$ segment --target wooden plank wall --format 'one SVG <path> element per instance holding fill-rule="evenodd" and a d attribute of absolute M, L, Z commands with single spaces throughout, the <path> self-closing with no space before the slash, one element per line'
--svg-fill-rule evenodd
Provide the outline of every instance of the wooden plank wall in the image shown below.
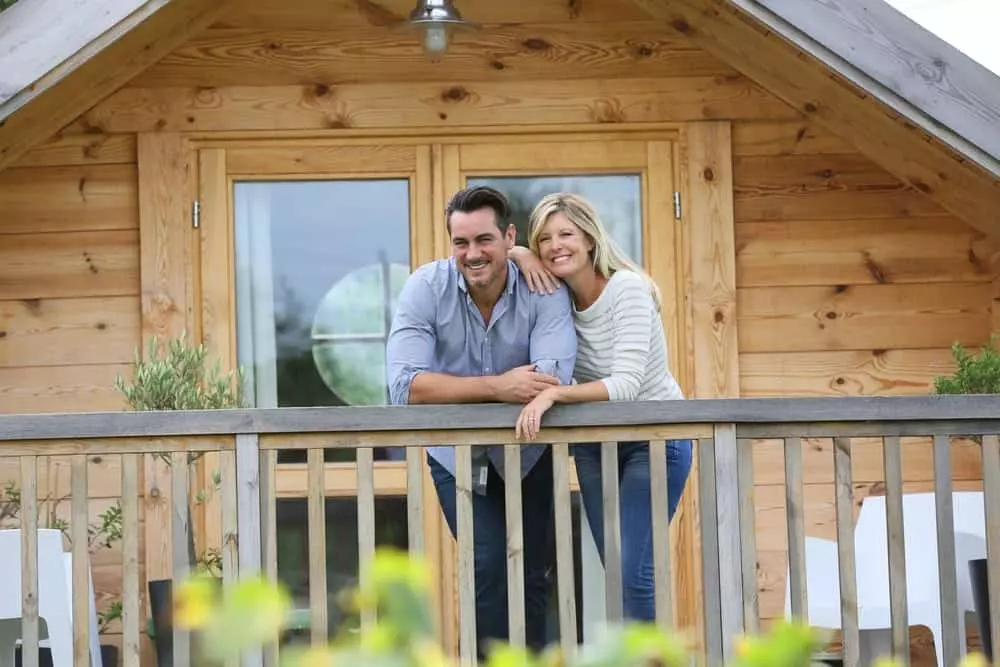
<path fill-rule="evenodd" d="M 138 188 L 134 135 L 78 136 L 34 150 L 13 166 L 0 173 L 0 413 L 66 412 L 121 409 L 124 403 L 113 387 L 116 375 L 130 376 L 133 352 L 140 343 L 139 248 Z M 121 497 L 120 458 L 93 456 L 88 467 L 91 521 Z M 121 544 L 91 552 L 91 561 L 99 612 L 121 597 Z M 70 461 L 58 457 L 39 461 L 39 497 L 68 498 L 70 490 Z M 19 479 L 18 461 L 0 458 L 0 482 Z M 114 623 L 100 641 L 121 646 L 120 628 Z M 69 520 L 69 500 L 57 505 L 57 516 Z M 140 563 L 145 559 L 140 545 Z"/>
<path fill-rule="evenodd" d="M 835 137 L 801 122 L 742 122 L 734 125 L 735 228 L 741 395 L 745 397 L 786 396 L 898 395 L 931 393 L 934 377 L 953 371 L 950 347 L 955 340 L 972 347 L 984 343 L 993 329 L 991 296 L 996 246 L 847 147 Z M 783 616 L 787 562 L 782 444 L 761 441 L 754 450 L 761 615 L 768 620 Z M 806 535 L 836 539 L 831 440 L 804 440 Z M 882 451 L 878 440 L 859 440 L 852 462 L 856 512 L 865 496 L 884 494 Z M 932 449 L 929 439 L 904 439 L 904 486 L 906 491 L 930 491 L 933 487 Z M 978 489 L 982 478 L 979 449 L 972 442 L 956 442 L 951 457 L 956 490 Z M 929 636 L 921 636 L 915 651 L 925 657 Z"/>

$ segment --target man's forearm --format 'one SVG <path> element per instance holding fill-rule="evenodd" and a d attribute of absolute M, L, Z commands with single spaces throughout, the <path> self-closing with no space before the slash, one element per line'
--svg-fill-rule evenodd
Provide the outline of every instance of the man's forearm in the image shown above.
<path fill-rule="evenodd" d="M 412 380 L 409 392 L 409 404 L 475 403 L 480 402 L 494 402 L 498 401 L 497 395 L 492 376 L 475 376 L 469 377 L 423 372 L 416 375 Z"/>

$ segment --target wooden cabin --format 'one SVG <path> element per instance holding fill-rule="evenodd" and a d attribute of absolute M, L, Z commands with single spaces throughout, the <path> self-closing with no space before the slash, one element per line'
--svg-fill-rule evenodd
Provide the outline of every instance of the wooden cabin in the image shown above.
<path fill-rule="evenodd" d="M 674 370 L 689 398 L 921 395 L 953 367 L 951 344 L 982 345 L 1000 325 L 995 306 L 1000 217 L 1000 79 L 884 4 L 846 0 L 456 0 L 456 8 L 479 28 L 455 32 L 436 62 L 425 52 L 423 31 L 401 28 L 416 0 L 171 0 L 167 2 L 20 0 L 0 18 L 0 413 L 86 412 L 125 409 L 114 379 L 129 376 L 134 353 L 153 335 L 203 340 L 229 369 L 239 364 L 251 372 L 255 406 L 368 405 L 384 402 L 380 355 L 395 292 L 412 267 L 450 253 L 442 213 L 449 194 L 471 181 L 504 187 L 522 210 L 552 188 L 571 188 L 593 198 L 628 251 L 644 263 L 665 293 L 664 317 Z M 787 560 L 784 480 L 780 442 L 759 442 L 754 448 L 759 600 L 763 619 L 783 616 Z M 164 547 L 171 489 L 164 467 L 148 456 L 142 478 L 142 577 L 152 580 L 170 572 L 170 550 Z M 700 527 L 697 494 L 690 492 L 673 526 L 678 617 L 693 624 L 702 602 L 694 549 Z M 834 537 L 834 494 L 829 442 L 807 442 L 804 461 L 806 534 Z M 289 563 L 299 557 L 307 481 L 303 461 L 279 458 L 277 492 L 285 503 Z M 326 463 L 328 536 L 354 524 L 355 478 L 350 460 Z M 406 469 L 388 452 L 375 464 L 384 542 L 392 543 Z M 122 494 L 117 462 L 93 456 L 89 465 L 90 509 L 96 515 Z M 452 573 L 455 549 L 427 484 L 425 523 L 432 562 Z M 881 449 L 875 446 L 853 460 L 856 500 L 885 490 Z M 930 440 L 916 438 L 904 446 L 906 489 L 932 488 Z M 99 606 L 119 594 L 120 549 L 93 556 Z M 955 488 L 980 488 L 982 473 L 978 448 L 959 445 L 951 450 Z M 455 643 L 455 583 L 444 576 L 436 597 L 446 640 Z M 56 462 L 40 475 L 41 493 L 68 494 L 69 474 Z M 195 519 L 198 544 L 210 547 L 218 528 L 211 499 Z M 354 576 L 358 555 L 332 550 L 330 577 Z M 208 456 L 199 473 L 207 484 L 214 464 Z"/>

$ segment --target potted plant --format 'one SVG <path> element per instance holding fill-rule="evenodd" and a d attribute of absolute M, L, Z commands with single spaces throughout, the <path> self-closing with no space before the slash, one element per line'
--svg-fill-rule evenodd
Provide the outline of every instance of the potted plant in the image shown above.
<path fill-rule="evenodd" d="M 97 550 L 109 548 L 122 539 L 122 515 L 120 502 L 116 501 L 97 517 L 97 521 L 88 525 L 88 550 L 92 555 Z M 0 493 L 0 529 L 19 529 L 22 505 L 20 488 L 12 481 L 7 481 Z M 68 499 L 67 495 L 54 499 L 50 493 L 39 500 L 39 506 L 47 509 L 39 515 L 38 528 L 59 529 L 72 545 L 70 523 L 58 517 L 57 510 L 60 504 Z M 106 635 L 112 622 L 121 618 L 122 606 L 120 599 L 111 599 L 106 608 L 98 611 L 97 615 L 99 635 Z M 102 663 L 105 667 L 116 667 L 118 663 L 118 647 L 113 644 L 100 643 Z M 53 665 L 49 648 L 39 647 L 39 666 Z M 21 647 L 16 647 L 15 665 L 21 665 Z"/>
<path fill-rule="evenodd" d="M 162 346 L 155 336 L 150 339 L 145 360 L 136 350 L 132 381 L 127 381 L 121 377 L 116 378 L 115 387 L 123 396 L 128 408 L 137 411 L 191 410 L 223 409 L 244 407 L 242 369 L 223 374 L 217 358 L 210 369 L 207 364 L 208 350 L 203 344 L 193 346 L 188 344 L 185 333 Z M 172 606 L 172 579 L 151 580 L 147 583 L 151 613 L 148 633 L 155 643 L 158 664 L 172 665 L 172 625 L 170 617 Z M 190 531 L 188 545 L 189 561 L 197 567 L 206 562 L 214 562 L 210 552 L 196 556 L 193 531 Z M 200 490 L 196 495 L 195 503 L 205 502 L 221 482 L 219 471 L 213 471 L 211 488 Z M 203 453 L 188 454 L 187 463 L 192 467 Z M 155 454 L 157 458 L 171 466 L 171 457 L 166 454 Z M 190 524 L 191 509 L 189 505 L 188 512 Z M 221 573 L 221 557 L 218 563 Z"/>
<path fill-rule="evenodd" d="M 961 345 L 956 342 L 951 349 L 956 367 L 953 374 L 936 378 L 934 384 L 935 394 L 1000 394 L 1000 354 L 997 350 L 998 336 L 994 334 L 986 344 L 975 354 L 971 354 Z M 973 592 L 974 604 L 984 653 L 987 659 L 992 661 L 993 655 L 990 627 L 987 558 L 971 560 L 968 564 Z M 981 442 L 981 438 L 975 435 L 974 440 Z"/>

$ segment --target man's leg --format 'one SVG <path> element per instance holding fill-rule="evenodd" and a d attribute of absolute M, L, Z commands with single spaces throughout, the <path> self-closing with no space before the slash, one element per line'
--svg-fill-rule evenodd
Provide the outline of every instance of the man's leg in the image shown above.
<path fill-rule="evenodd" d="M 537 652 L 544 648 L 546 639 L 546 609 L 548 597 L 548 582 L 547 573 L 550 568 L 549 536 L 552 525 L 553 501 L 553 472 L 551 451 L 547 450 L 525 477 L 522 484 L 522 523 L 524 550 L 526 643 L 529 649 Z M 570 631 L 575 634 L 574 628 Z"/>
<path fill-rule="evenodd" d="M 477 652 L 480 660 L 485 659 L 491 640 L 508 641 L 508 615 L 506 581 L 506 545 L 505 498 L 503 480 L 490 465 L 486 495 L 473 494 L 474 553 L 475 559 Z M 442 509 L 452 535 L 457 537 L 456 526 L 456 495 L 455 478 L 436 461 L 429 457 L 431 473 Z"/>

